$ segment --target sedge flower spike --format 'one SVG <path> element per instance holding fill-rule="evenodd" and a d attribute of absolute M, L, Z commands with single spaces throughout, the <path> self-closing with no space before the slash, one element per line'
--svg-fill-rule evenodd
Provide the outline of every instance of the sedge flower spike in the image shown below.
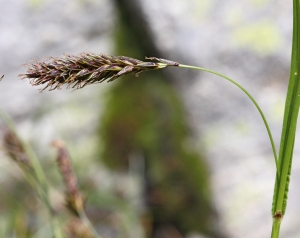
<path fill-rule="evenodd" d="M 51 57 L 44 61 L 34 61 L 30 64 L 26 64 L 28 73 L 19 75 L 22 79 L 29 79 L 33 86 L 44 85 L 46 86 L 39 91 L 42 91 L 48 88 L 49 90 L 60 89 L 62 85 L 67 85 L 67 88 L 79 89 L 91 84 L 100 83 L 104 81 L 110 82 L 123 75 L 133 73 L 137 76 L 144 71 L 161 69 L 170 66 L 176 66 L 182 68 L 186 68 L 204 71 L 219 76 L 235 85 L 246 94 L 256 107 L 260 114 L 267 130 L 272 147 L 275 162 L 277 170 L 277 176 L 279 177 L 278 167 L 279 168 L 276 149 L 272 134 L 269 127 L 266 119 L 261 109 L 258 104 L 248 91 L 239 84 L 230 78 L 217 72 L 201 67 L 180 64 L 176 62 L 168 60 L 153 57 L 145 58 L 154 62 L 146 62 L 124 56 L 113 56 L 102 54 L 98 54 L 83 52 L 78 56 L 66 55 L 62 58 L 55 58 Z"/>
<path fill-rule="evenodd" d="M 104 81 L 110 82 L 121 76 L 131 73 L 133 73 L 137 76 L 144 71 L 160 69 L 169 66 L 179 66 L 179 63 L 153 57 L 145 58 L 155 62 L 146 62 L 124 56 L 113 56 L 109 55 L 84 52 L 78 56 L 66 55 L 62 58 L 55 58 L 51 57 L 44 61 L 33 61 L 29 64 L 25 64 L 28 73 L 19 75 L 23 79 L 29 79 L 32 86 L 45 85 L 42 91 L 48 88 L 49 90 L 60 89 L 62 85 L 67 85 L 67 88 L 79 89 L 91 84 L 100 83 Z"/>
<path fill-rule="evenodd" d="M 77 216 L 84 210 L 84 200 L 82 196 L 79 191 L 77 178 L 76 175 L 73 170 L 70 159 L 69 154 L 63 142 L 58 140 L 52 142 L 52 145 L 57 148 L 57 163 L 64 181 L 64 183 L 66 187 L 65 198 L 66 202 L 66 206 L 68 209 L 70 211 Z"/>

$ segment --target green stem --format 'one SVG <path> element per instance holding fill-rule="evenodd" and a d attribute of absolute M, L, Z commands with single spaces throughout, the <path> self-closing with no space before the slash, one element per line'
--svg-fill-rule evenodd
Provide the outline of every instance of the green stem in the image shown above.
<path fill-rule="evenodd" d="M 284 216 L 287 204 L 287 200 L 290 177 L 293 153 L 296 131 L 298 117 L 300 105 L 300 63 L 299 59 L 300 55 L 300 26 L 299 22 L 300 18 L 300 7 L 299 0 L 293 0 L 293 33 L 292 52 L 290 74 L 289 82 L 286 100 L 283 123 L 278 162 L 279 162 L 280 178 L 277 174 L 274 191 L 272 211 L 273 219 L 272 238 L 276 238 L 279 237 L 280 225 L 283 215 Z"/>
<path fill-rule="evenodd" d="M 277 155 L 275 144 L 273 139 L 272 134 L 266 119 L 261 109 L 258 104 L 252 96 L 248 93 L 246 89 L 236 82 L 228 77 L 214 71 L 204 68 L 194 66 L 186 65 L 179 64 L 179 67 L 183 68 L 187 68 L 199 70 L 208 72 L 214 74 L 223 78 L 227 80 L 235 85 L 243 91 L 250 99 L 252 101 L 259 112 L 262 118 L 268 133 L 269 139 L 271 143 L 272 148 L 275 162 L 277 174 L 277 176 L 279 172 L 278 167 L 279 169 Z"/>
<path fill-rule="evenodd" d="M 275 238 L 279 237 L 280 229 L 281 219 L 274 219 L 272 229 L 271 238 Z"/>

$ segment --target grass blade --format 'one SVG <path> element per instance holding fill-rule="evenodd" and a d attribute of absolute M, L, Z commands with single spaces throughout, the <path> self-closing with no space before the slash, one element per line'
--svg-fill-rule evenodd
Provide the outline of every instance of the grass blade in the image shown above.
<path fill-rule="evenodd" d="M 293 0 L 293 35 L 292 54 L 290 74 L 289 84 L 287 94 L 284 115 L 279 155 L 279 176 L 277 173 L 275 184 L 272 211 L 273 219 L 272 238 L 279 237 L 280 225 L 283 216 L 284 216 L 286 208 L 292 161 L 296 130 L 300 104 L 300 80 L 299 76 L 300 72 L 300 64 L 299 60 L 300 54 L 300 47 L 299 49 L 300 41 L 300 27 L 299 23 L 300 17 L 300 9 L 299 0 Z"/>

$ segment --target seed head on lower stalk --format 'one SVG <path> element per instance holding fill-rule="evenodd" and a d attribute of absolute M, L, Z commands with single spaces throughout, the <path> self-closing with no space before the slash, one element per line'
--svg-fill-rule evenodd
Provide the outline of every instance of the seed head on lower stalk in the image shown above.
<path fill-rule="evenodd" d="M 79 191 L 77 178 L 73 170 L 70 160 L 68 152 L 63 142 L 59 140 L 57 140 L 52 142 L 52 145 L 57 148 L 57 163 L 66 188 L 65 196 L 66 204 L 66 208 L 75 215 L 78 216 L 84 209 L 84 199 L 80 192 Z"/>
<path fill-rule="evenodd" d="M 9 129 L 7 129 L 4 133 L 2 144 L 4 150 L 11 159 L 15 162 L 22 168 L 29 172 L 33 173 L 33 168 L 29 158 L 28 157 L 22 143 L 15 133 Z"/>

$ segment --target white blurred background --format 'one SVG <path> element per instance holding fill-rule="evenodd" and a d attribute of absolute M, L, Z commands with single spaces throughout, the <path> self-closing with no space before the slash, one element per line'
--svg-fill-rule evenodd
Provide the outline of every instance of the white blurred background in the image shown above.
<path fill-rule="evenodd" d="M 0 107 L 13 118 L 22 136 L 33 143 L 34 147 L 45 155 L 51 141 L 59 137 L 67 142 L 74 160 L 82 158 L 92 158 L 99 143 L 96 139 L 95 132 L 105 104 L 105 95 L 111 84 L 101 84 L 87 87 L 77 91 L 65 90 L 39 93 L 38 88 L 31 87 L 29 82 L 20 80 L 17 75 L 26 71 L 21 65 L 33 59 L 42 59 L 49 56 L 61 56 L 65 53 L 70 54 L 78 54 L 83 51 L 90 51 L 96 53 L 114 53 L 113 33 L 116 26 L 116 9 L 110 0 L 0 0 L 0 72 L 6 76 L 0 83 Z M 263 110 L 271 128 L 278 149 L 279 144 L 285 99 L 289 73 L 292 27 L 292 1 L 280 0 L 222 0 L 183 1 L 179 0 L 139 0 L 153 32 L 156 44 L 168 59 L 215 70 L 235 80 L 246 88 L 257 101 Z M 176 80 L 176 86 L 183 98 L 192 133 L 191 142 L 200 152 L 205 154 L 211 170 L 214 202 L 219 213 L 222 227 L 231 238 L 255 238 L 270 236 L 272 222 L 271 207 L 275 173 L 274 159 L 266 130 L 258 112 L 247 96 L 236 87 L 225 80 L 216 76 L 205 73 L 179 69 L 170 69 Z M 295 144 L 294 157 L 287 210 L 282 225 L 282 237 L 291 238 L 300 236 L 299 204 L 300 196 L 298 181 L 300 180 L 300 147 L 299 132 Z M 11 164 L 1 159 L 0 166 L 6 171 Z M 0 177 L 1 184 L 6 183 L 8 174 L 4 173 Z"/>

